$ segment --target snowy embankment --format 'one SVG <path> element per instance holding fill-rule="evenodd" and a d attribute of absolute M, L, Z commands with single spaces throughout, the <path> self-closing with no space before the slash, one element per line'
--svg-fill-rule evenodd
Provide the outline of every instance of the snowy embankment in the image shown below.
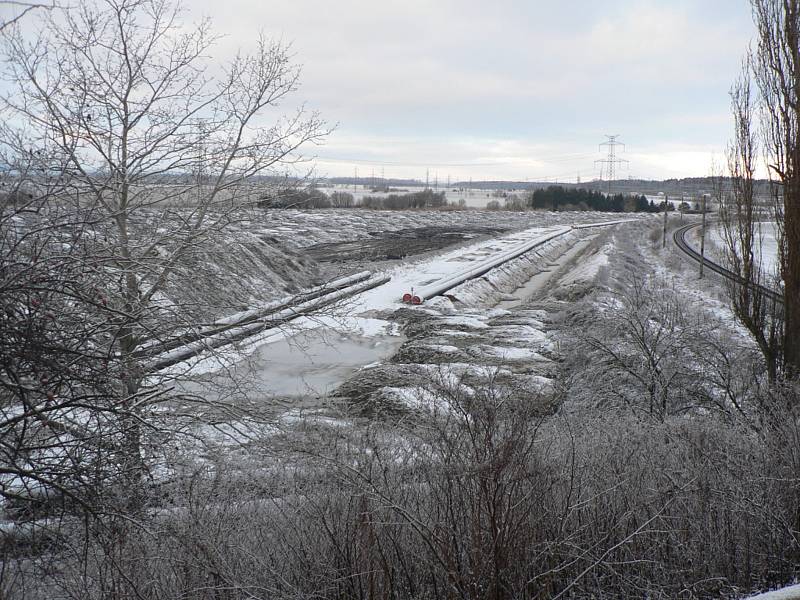
<path fill-rule="evenodd" d="M 498 266 L 477 279 L 470 279 L 447 291 L 446 298 L 472 307 L 494 305 L 503 300 L 508 299 L 510 294 L 530 281 L 536 274 L 544 272 L 553 261 L 564 254 L 582 239 L 585 233 L 574 230 L 570 230 L 560 235 L 546 238 L 541 244 L 516 258 Z"/>
<path fill-rule="evenodd" d="M 493 305 L 500 301 L 503 291 L 512 291 L 525 283 L 538 270 L 543 270 L 548 261 L 563 254 L 580 239 L 596 232 L 598 228 L 616 225 L 627 222 L 618 220 L 597 222 L 581 225 L 544 228 L 533 228 L 454 251 L 427 265 L 417 273 L 411 273 L 404 277 L 392 277 L 397 284 L 407 286 L 402 295 L 403 301 L 420 304 L 424 301 L 443 294 L 469 305 Z"/>
<path fill-rule="evenodd" d="M 464 270 L 458 271 L 449 276 L 427 284 L 421 288 L 406 293 L 403 297 L 403 301 L 409 301 L 413 304 L 420 304 L 429 299 L 449 291 L 475 278 L 489 273 L 494 269 L 503 266 L 514 259 L 541 247 L 553 240 L 564 236 L 572 231 L 570 228 L 564 227 L 549 231 L 545 231 L 539 234 L 535 234 L 531 239 L 524 242 L 507 250 L 496 253 L 483 260 L 479 260 Z"/>
<path fill-rule="evenodd" d="M 800 600 L 800 584 L 799 584 L 749 597 L 745 600 Z"/>
<path fill-rule="evenodd" d="M 510 251 L 489 265 L 478 266 L 460 276 L 455 276 L 448 281 L 434 283 L 416 293 L 425 299 L 432 293 L 441 294 L 448 299 L 466 306 L 495 306 L 502 301 L 517 300 L 511 293 L 522 288 L 529 295 L 545 282 L 536 280 L 536 275 L 551 273 L 551 267 L 558 266 L 560 260 L 571 257 L 569 251 L 580 248 L 580 242 L 597 233 L 599 228 L 621 224 L 628 221 L 610 221 L 544 231 L 538 237 Z M 574 267 L 575 273 L 573 282 L 593 277 L 597 270 L 607 262 L 607 255 L 600 253 L 591 256 L 586 262 Z M 457 285 L 448 285 L 455 281 Z"/>

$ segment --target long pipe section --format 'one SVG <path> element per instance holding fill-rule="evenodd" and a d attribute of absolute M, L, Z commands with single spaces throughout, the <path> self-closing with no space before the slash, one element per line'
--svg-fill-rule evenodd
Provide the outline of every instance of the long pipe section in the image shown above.
<path fill-rule="evenodd" d="M 390 280 L 390 275 L 378 274 L 345 287 L 330 289 L 328 293 L 317 296 L 295 305 L 271 312 L 256 319 L 250 318 L 245 322 L 240 321 L 236 324 L 161 354 L 149 362 L 145 368 L 146 372 L 152 373 L 182 362 L 207 350 L 215 349 L 252 336 L 268 329 L 276 328 L 306 314 L 313 313 L 319 309 L 383 284 Z"/>
<path fill-rule="evenodd" d="M 418 305 L 431 298 L 439 295 L 467 280 L 481 276 L 496 267 L 554 239 L 575 230 L 614 225 L 631 221 L 631 219 L 562 227 L 546 236 L 535 239 L 517 246 L 495 257 L 479 263 L 468 270 L 462 271 L 436 282 L 423 287 L 413 293 L 405 293 L 402 298 L 403 302 Z"/>

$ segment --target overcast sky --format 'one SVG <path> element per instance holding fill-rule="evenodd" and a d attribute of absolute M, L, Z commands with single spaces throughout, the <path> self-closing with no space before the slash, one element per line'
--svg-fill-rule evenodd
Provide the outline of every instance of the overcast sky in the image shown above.
<path fill-rule="evenodd" d="M 251 49 L 259 31 L 292 43 L 296 61 L 303 66 L 302 87 L 295 99 L 318 111 L 337 128 L 322 147 L 313 148 L 319 175 L 371 175 L 424 178 L 427 167 L 441 181 L 460 179 L 575 180 L 579 172 L 584 181 L 600 175 L 593 161 L 603 157 L 598 147 L 605 134 L 618 134 L 627 147 L 620 156 L 630 161 L 630 167 L 619 172 L 624 177 L 661 178 L 708 175 L 712 155 L 720 159 L 731 131 L 728 91 L 753 32 L 748 0 L 188 0 L 189 20 L 210 16 L 218 33 L 226 35 L 212 59 L 226 60 L 236 48 Z"/>

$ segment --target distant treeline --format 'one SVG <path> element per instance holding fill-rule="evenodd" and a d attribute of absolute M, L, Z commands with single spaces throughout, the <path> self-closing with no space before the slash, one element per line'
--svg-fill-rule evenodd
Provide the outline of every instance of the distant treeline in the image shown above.
<path fill-rule="evenodd" d="M 430 208 L 442 208 L 449 205 L 444 192 L 435 192 L 429 189 L 423 191 L 403 194 L 390 194 L 386 196 L 364 196 L 360 202 L 360 206 L 364 208 L 394 210 Z"/>
<path fill-rule="evenodd" d="M 658 212 L 661 208 L 643 195 L 634 195 L 622 194 L 608 195 L 601 192 L 584 189 L 569 189 L 559 186 L 549 186 L 548 188 L 531 191 L 526 197 L 526 208 L 537 210 L 586 210 L 608 212 Z"/>
<path fill-rule="evenodd" d="M 310 209 L 339 208 L 359 208 L 379 210 L 399 210 L 432 208 L 439 209 L 449 206 L 444 192 L 435 192 L 429 189 L 417 192 L 400 194 L 391 194 L 383 196 L 364 196 L 357 202 L 351 193 L 338 191 L 328 194 L 316 188 L 311 187 L 304 189 L 294 189 L 284 190 L 258 202 L 261 208 L 287 208 Z M 462 203 L 455 207 L 463 207 Z"/>
<path fill-rule="evenodd" d="M 355 206 L 354 195 L 344 192 L 335 192 L 329 195 L 313 186 L 306 188 L 290 188 L 277 191 L 261 199 L 257 205 L 262 208 L 279 208 L 288 209 L 292 208 L 305 209 L 340 208 L 350 208 Z"/>
<path fill-rule="evenodd" d="M 457 203 L 448 203 L 445 192 L 438 192 L 428 189 L 416 192 L 382 195 L 367 195 L 358 200 L 349 192 L 337 191 L 328 194 L 312 186 L 307 188 L 293 188 L 281 190 L 261 199 L 258 204 L 262 208 L 304 209 L 355 208 L 378 210 L 445 209 L 466 208 L 466 202 L 463 198 Z M 657 212 L 663 209 L 663 202 L 657 205 L 642 195 L 616 194 L 611 196 L 598 191 L 552 186 L 529 192 L 523 196 L 497 191 L 494 196 L 503 200 L 503 204 L 497 199 L 487 202 L 487 209 L 521 211 L 530 210 L 623 212 Z"/>

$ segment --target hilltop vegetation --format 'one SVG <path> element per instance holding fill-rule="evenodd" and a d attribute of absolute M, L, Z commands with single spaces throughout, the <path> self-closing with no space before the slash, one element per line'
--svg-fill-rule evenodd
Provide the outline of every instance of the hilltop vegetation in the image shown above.
<path fill-rule="evenodd" d="M 345 191 L 336 191 L 328 194 L 313 185 L 304 188 L 296 187 L 276 191 L 258 201 L 258 206 L 262 208 L 295 209 L 357 208 L 379 210 L 400 210 L 466 208 L 465 202 L 448 203 L 446 193 L 427 189 L 415 192 L 401 193 L 391 193 L 384 195 L 366 195 L 359 199 Z M 495 198 L 487 203 L 487 210 L 530 210 L 624 212 L 657 212 L 663 209 L 663 203 L 657 205 L 642 195 L 621 194 L 609 195 L 601 192 L 584 189 L 573 189 L 560 186 L 550 186 L 544 189 L 533 190 L 522 198 L 518 194 L 495 190 Z M 502 207 L 499 199 L 505 200 Z"/>
<path fill-rule="evenodd" d="M 352 194 L 342 191 L 338 191 L 328 194 L 314 186 L 310 186 L 306 188 L 293 188 L 280 190 L 259 201 L 258 205 L 263 208 L 296 209 L 357 208 L 381 210 L 398 210 L 431 208 L 436 209 L 447 207 L 448 203 L 444 192 L 435 192 L 429 188 L 422 191 L 400 194 L 394 193 L 382 196 L 374 195 L 366 195 L 357 202 Z"/>
<path fill-rule="evenodd" d="M 569 189 L 559 186 L 551 186 L 545 189 L 535 190 L 527 197 L 526 202 L 527 207 L 533 209 L 562 210 L 588 210 L 610 212 L 658 212 L 661 208 L 642 195 L 615 194 L 610 196 L 601 192 L 583 189 Z"/>

